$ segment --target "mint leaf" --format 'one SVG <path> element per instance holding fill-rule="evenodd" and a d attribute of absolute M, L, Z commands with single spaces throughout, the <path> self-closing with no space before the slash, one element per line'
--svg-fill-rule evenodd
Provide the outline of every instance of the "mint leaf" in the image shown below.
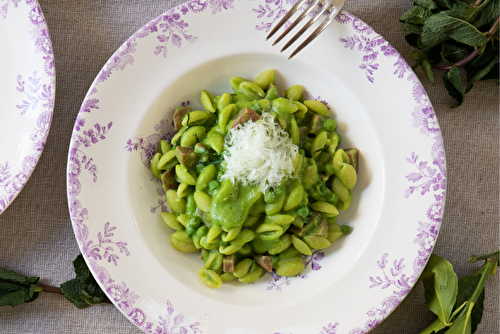
<path fill-rule="evenodd" d="M 477 14 L 473 25 L 478 28 L 481 28 L 485 26 L 491 26 L 496 19 L 500 16 L 500 2 L 497 0 L 485 0 L 477 9 Z"/>
<path fill-rule="evenodd" d="M 423 25 L 425 22 L 431 15 L 432 14 L 430 10 L 419 6 L 414 6 L 409 9 L 401 16 L 400 21 L 403 22 L 414 24 L 418 24 Z"/>
<path fill-rule="evenodd" d="M 423 59 L 421 66 L 429 81 L 433 84 L 434 82 L 434 76 L 432 70 L 431 64 L 430 64 L 428 59 Z"/>
<path fill-rule="evenodd" d="M 413 33 L 411 33 L 405 36 L 405 38 L 408 44 L 414 47 L 419 49 L 423 47 L 421 44 L 420 39 L 421 41 L 421 37 L 419 34 Z"/>
<path fill-rule="evenodd" d="M 449 0 L 436 0 L 435 2 L 438 7 L 443 10 L 448 9 L 450 9 L 452 6 L 452 2 Z"/>
<path fill-rule="evenodd" d="M 486 34 L 479 31 L 476 27 L 465 21 L 440 13 L 437 14 L 433 15 L 426 20 L 422 32 L 422 42 L 425 46 L 430 48 L 442 43 L 450 39 L 454 39 L 458 42 L 474 47 L 478 47 L 487 43 L 487 39 Z"/>
<path fill-rule="evenodd" d="M 455 322 L 453 324 L 450 328 L 446 333 L 449 334 L 468 334 L 472 333 L 471 330 L 471 321 L 469 317 L 465 316 L 464 316 L 460 318 Z"/>
<path fill-rule="evenodd" d="M 16 273 L 16 272 L 2 268 L 0 268 L 0 280 L 5 280 L 15 282 L 21 284 L 28 285 L 33 284 L 38 282 L 39 278 L 40 277 L 30 277 Z"/>
<path fill-rule="evenodd" d="M 436 314 L 441 322 L 447 323 L 452 312 L 456 299 L 457 287 L 458 289 L 457 277 L 451 264 L 443 258 L 436 255 L 432 254 L 419 279 L 424 283 L 426 303 L 430 310 Z"/>
<path fill-rule="evenodd" d="M 426 8 L 430 10 L 437 8 L 437 7 L 436 3 L 432 0 L 412 0 L 415 5 L 418 5 L 422 7 Z"/>
<path fill-rule="evenodd" d="M 443 11 L 442 13 L 468 22 L 475 16 L 477 9 L 477 8 L 473 6 L 463 2 L 458 2 L 453 4 L 451 9 L 446 11 Z"/>
<path fill-rule="evenodd" d="M 490 80 L 494 79 L 495 80 L 499 80 L 500 76 L 500 68 L 499 63 L 498 63 L 494 65 L 494 66 L 487 75 L 486 75 L 480 80 Z"/>
<path fill-rule="evenodd" d="M 19 274 L 13 271 L 2 268 L 0 268 L 0 306 L 12 306 L 12 307 L 35 300 L 39 295 L 37 287 L 38 277 L 30 277 Z"/>
<path fill-rule="evenodd" d="M 445 73 L 443 77 L 444 84 L 450 96 L 452 96 L 459 103 L 455 107 L 459 106 L 463 103 L 464 97 L 464 89 L 462 84 L 460 72 L 457 67 L 453 65 L 450 70 Z"/>
<path fill-rule="evenodd" d="M 401 30 L 405 32 L 408 32 L 417 34 L 421 34 L 423 28 L 422 25 L 413 24 L 411 23 L 406 22 L 401 26 Z"/>
<path fill-rule="evenodd" d="M 83 292 L 85 288 L 85 284 L 79 279 L 76 278 L 61 284 L 61 288 L 66 298 L 78 308 L 81 309 L 90 306 L 83 297 Z"/>
<path fill-rule="evenodd" d="M 471 90 L 474 82 L 481 80 L 493 70 L 495 66 L 498 66 L 499 57 L 498 48 L 498 41 L 496 41 L 496 46 L 491 42 L 485 49 L 483 53 L 475 58 L 464 66 L 467 72 L 467 87 L 465 93 Z"/>
<path fill-rule="evenodd" d="M 92 275 L 82 255 L 80 253 L 73 262 L 74 268 L 75 268 L 76 278 L 61 284 L 61 289 L 67 299 L 71 302 L 78 308 L 82 308 L 108 301 L 106 296 Z"/>
<path fill-rule="evenodd" d="M 467 57 L 473 50 L 473 48 L 454 42 L 449 41 L 442 44 L 441 47 L 441 58 L 446 64 L 450 65 L 459 61 Z"/>
<path fill-rule="evenodd" d="M 479 275 L 475 275 L 473 276 L 467 276 L 463 277 L 458 280 L 458 289 L 457 298 L 455 306 L 455 309 L 459 307 L 471 298 L 480 280 L 481 276 Z M 484 307 L 484 302 L 485 294 L 484 287 L 481 293 L 472 310 L 470 319 L 471 325 L 471 330 L 473 334 L 476 330 L 478 325 L 481 321 L 483 313 Z"/>

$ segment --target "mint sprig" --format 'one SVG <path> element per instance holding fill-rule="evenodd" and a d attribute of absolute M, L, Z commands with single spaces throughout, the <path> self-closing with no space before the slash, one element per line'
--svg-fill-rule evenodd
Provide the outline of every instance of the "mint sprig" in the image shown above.
<path fill-rule="evenodd" d="M 412 56 L 417 62 L 413 69 L 421 67 L 430 82 L 435 83 L 434 70 L 445 71 L 442 80 L 449 93 L 457 102 L 456 108 L 463 103 L 465 96 L 472 88 L 474 83 L 480 80 L 499 79 L 499 42 L 498 31 L 500 20 L 500 6 L 498 0 L 411 0 L 415 4 L 399 18 L 402 23 L 402 30 L 409 33 L 405 38 L 408 43 L 420 51 L 412 52 Z"/>
<path fill-rule="evenodd" d="M 429 334 L 434 333 L 441 334 L 445 333 L 450 334 L 471 334 L 475 332 L 479 323 L 481 322 L 484 306 L 485 293 L 484 286 L 489 276 L 494 274 L 499 262 L 499 250 L 497 252 L 480 256 L 471 256 L 468 261 L 471 263 L 481 260 L 485 261 L 484 265 L 473 275 L 463 277 L 458 280 L 451 264 L 443 258 L 436 255 L 432 254 L 424 270 L 419 279 L 424 283 L 426 304 L 432 312 L 436 314 L 438 318 L 424 330 L 419 334 Z"/>
<path fill-rule="evenodd" d="M 55 287 L 38 283 L 40 277 L 28 277 L 8 269 L 0 268 L 0 306 L 16 306 L 33 301 L 37 298 L 41 292 L 55 293 L 63 295 L 78 308 L 83 308 L 101 303 L 110 303 L 106 296 L 99 286 L 92 275 L 81 254 L 80 253 L 73 262 L 74 269 L 76 274 L 75 278 L 64 283 L 59 287 Z"/>

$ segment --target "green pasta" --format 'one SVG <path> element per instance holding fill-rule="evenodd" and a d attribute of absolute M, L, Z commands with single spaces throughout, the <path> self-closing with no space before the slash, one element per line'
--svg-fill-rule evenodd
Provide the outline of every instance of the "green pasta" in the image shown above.
<path fill-rule="evenodd" d="M 357 149 L 338 149 L 341 137 L 337 132 L 337 123 L 328 117 L 330 113 L 326 104 L 317 100 L 305 99 L 304 86 L 294 85 L 284 90 L 274 84 L 275 72 L 269 69 L 259 73 L 253 81 L 236 76 L 228 80 L 234 92 L 224 92 L 216 96 L 207 90 L 201 90 L 200 100 L 204 110 L 196 110 L 183 106 L 176 109 L 173 117 L 176 133 L 170 141 L 161 140 L 150 164 L 152 174 L 161 181 L 171 212 L 161 212 L 162 219 L 173 231 L 170 242 L 177 251 L 189 253 L 199 252 L 204 264 L 198 274 L 202 282 L 213 288 L 220 288 L 223 282 L 238 281 L 244 283 L 254 282 L 266 272 L 274 272 L 281 276 L 296 276 L 304 270 L 303 255 L 311 256 L 314 250 L 325 249 L 351 229 L 336 222 L 339 211 L 347 211 L 352 201 L 352 190 L 356 183 L 359 165 Z M 277 163 L 270 164 L 271 158 L 257 157 L 264 154 L 258 147 L 248 146 L 248 152 L 234 150 L 235 143 L 247 140 L 239 138 L 248 128 L 266 134 L 272 142 L 271 154 L 274 149 L 284 157 Z M 254 160 L 260 161 L 256 168 L 246 167 Z"/>

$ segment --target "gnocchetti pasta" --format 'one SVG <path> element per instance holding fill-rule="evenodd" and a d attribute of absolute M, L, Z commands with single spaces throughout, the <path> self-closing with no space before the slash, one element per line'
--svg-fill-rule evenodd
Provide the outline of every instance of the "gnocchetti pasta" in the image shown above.
<path fill-rule="evenodd" d="M 358 149 L 339 149 L 341 137 L 326 105 L 322 101 L 305 99 L 303 86 L 295 85 L 284 90 L 274 84 L 275 71 L 271 69 L 261 72 L 252 81 L 237 76 L 229 79 L 233 92 L 215 96 L 206 90 L 201 91 L 200 97 L 204 110 L 194 110 L 183 105 L 174 111 L 174 124 L 177 132 L 169 143 L 163 140 L 158 143 L 158 150 L 151 160 L 151 171 L 162 183 L 171 212 L 161 212 L 164 222 L 174 230 L 170 240 L 173 247 L 180 252 L 198 252 L 204 263 L 198 274 L 201 280 L 210 287 L 219 288 L 225 282 L 236 280 L 245 283 L 254 282 L 266 272 L 275 272 L 281 276 L 295 276 L 304 270 L 303 255 L 311 255 L 313 249 L 326 249 L 341 236 L 350 232 L 349 226 L 336 223 L 339 211 L 346 211 L 352 201 L 351 191 L 357 182 Z"/>

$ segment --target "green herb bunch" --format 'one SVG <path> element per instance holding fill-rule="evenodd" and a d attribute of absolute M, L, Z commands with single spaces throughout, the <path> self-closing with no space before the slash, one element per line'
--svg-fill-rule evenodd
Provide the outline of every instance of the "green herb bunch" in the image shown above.
<path fill-rule="evenodd" d="M 421 67 L 430 81 L 434 83 L 434 70 L 445 71 L 443 78 L 444 84 L 451 96 L 458 102 L 457 107 L 463 103 L 465 94 L 469 92 L 477 80 L 499 79 L 499 36 L 498 32 L 500 9 L 499 0 L 411 0 L 415 4 L 399 19 L 402 23 L 402 30 L 410 33 L 405 37 L 408 44 L 420 50 L 413 53 L 412 57 L 418 62 L 413 68 Z M 463 82 L 466 82 L 465 88 Z M 462 72 L 459 67 L 463 68 Z"/>
<path fill-rule="evenodd" d="M 471 256 L 468 261 L 471 263 L 481 260 L 485 261 L 484 265 L 473 275 L 463 277 L 458 280 L 451 264 L 444 259 L 436 255 L 432 254 L 426 266 L 419 279 L 422 281 L 425 289 L 425 295 L 426 303 L 430 310 L 436 314 L 438 318 L 424 330 L 419 334 L 429 334 L 433 333 L 442 334 L 471 334 L 475 332 L 482 318 L 485 295 L 484 285 L 487 279 L 490 275 L 494 275 L 499 262 L 499 250 L 497 252 L 480 256 Z"/>
<path fill-rule="evenodd" d="M 59 288 L 38 283 L 40 277 L 29 277 L 4 268 L 0 268 L 0 307 L 5 306 L 16 306 L 33 301 L 37 298 L 41 292 L 55 293 L 63 295 L 78 308 L 82 308 L 101 303 L 110 303 L 89 270 L 81 253 L 73 262 L 76 277 L 64 283 Z"/>

